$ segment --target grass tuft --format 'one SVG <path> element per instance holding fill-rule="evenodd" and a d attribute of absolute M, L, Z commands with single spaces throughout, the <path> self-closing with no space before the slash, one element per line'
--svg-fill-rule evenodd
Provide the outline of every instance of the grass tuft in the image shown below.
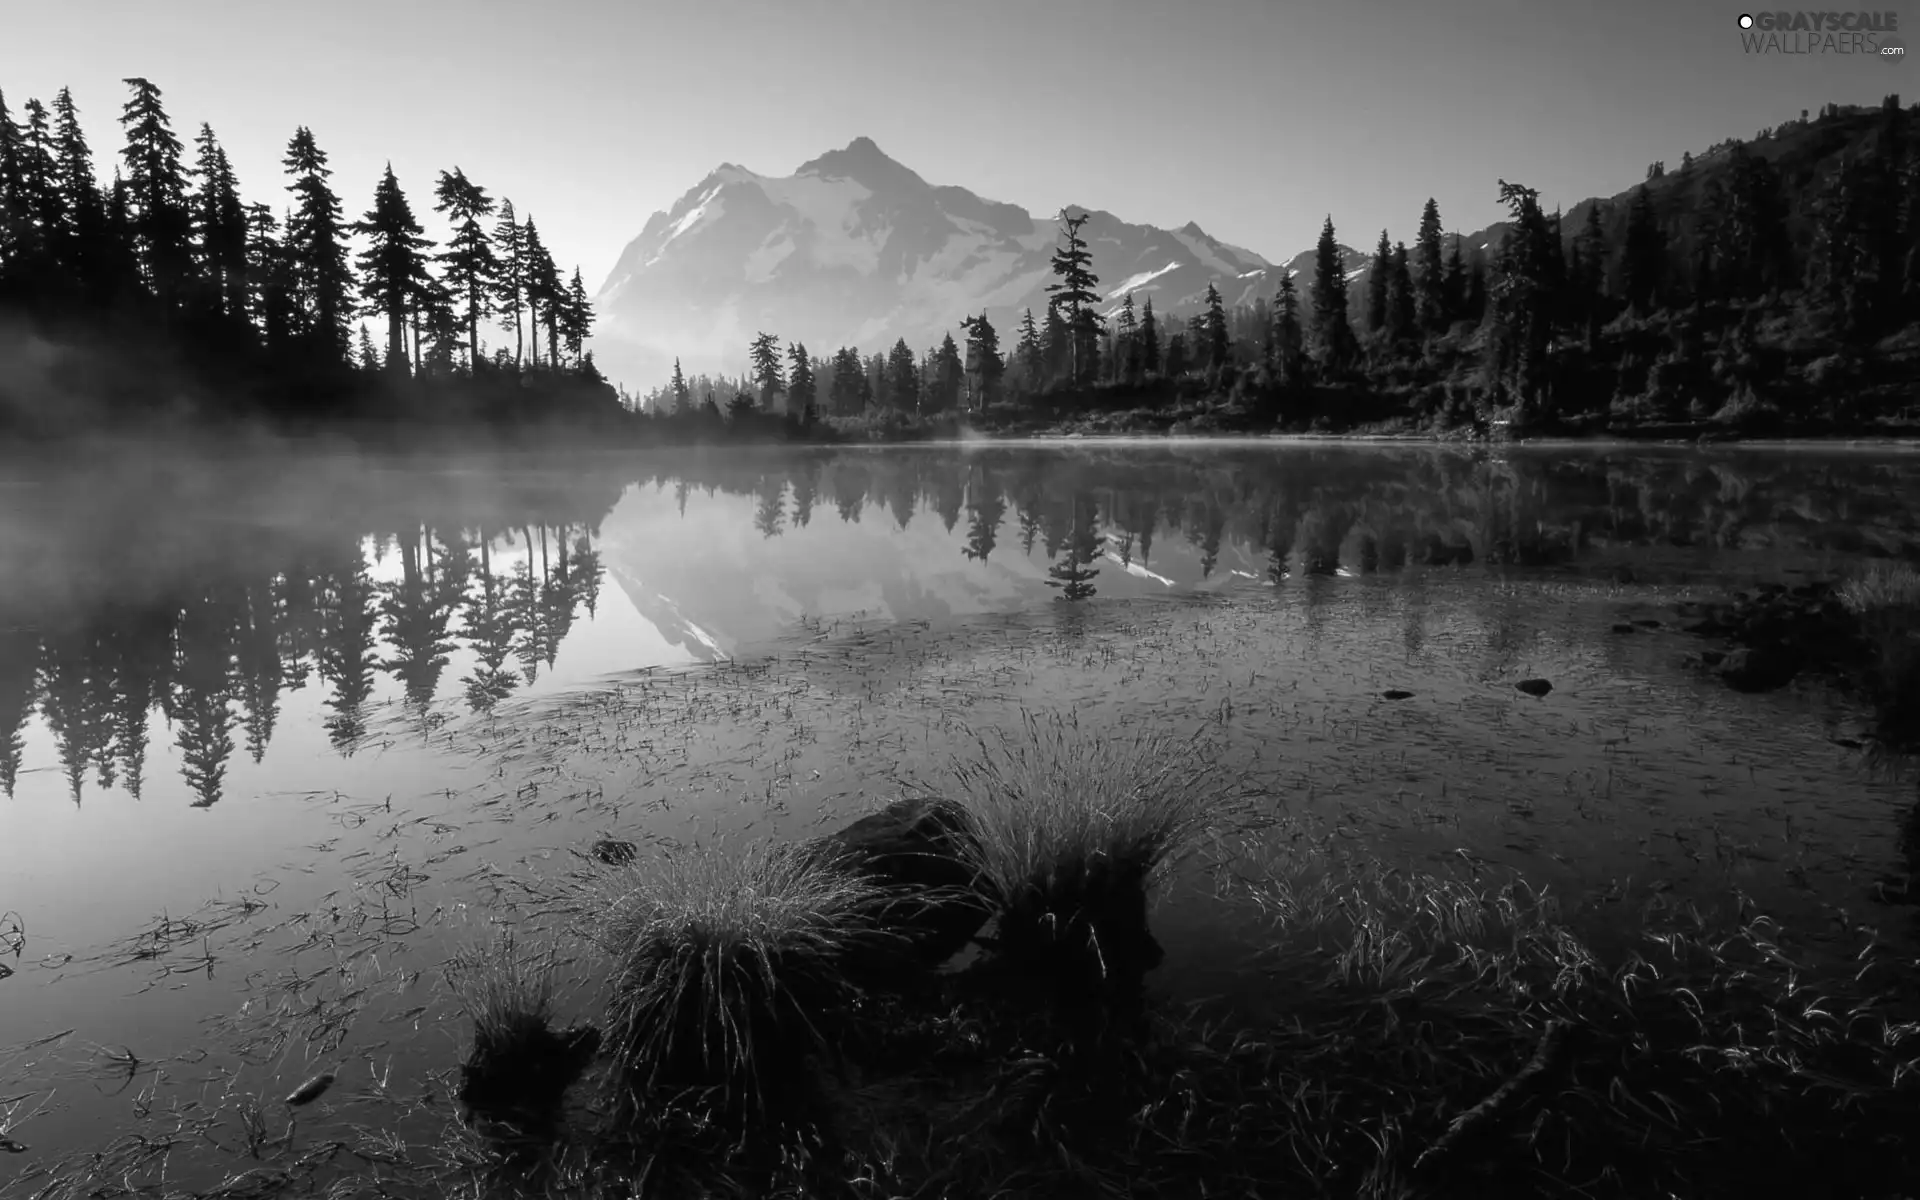
<path fill-rule="evenodd" d="M 796 846 L 754 845 L 738 851 L 717 845 L 666 852 L 607 874 L 597 882 L 595 938 L 613 961 L 607 1037 L 622 1103 L 639 1104 L 667 1093 L 701 1092 L 731 1113 L 776 1117 L 832 1031 L 823 1018 L 841 1010 L 851 990 L 841 970 L 844 958 L 892 936 L 881 922 L 890 893 L 880 886 Z"/>
<path fill-rule="evenodd" d="M 1147 928 L 1146 904 L 1151 887 L 1192 848 L 1212 823 L 1237 813 L 1233 788 L 1191 742 L 1156 733 L 1125 739 L 1095 737 L 1081 732 L 1076 718 L 1024 716 L 1019 731 L 979 742 L 979 756 L 954 762 L 947 785 L 971 814 L 974 838 L 968 847 L 981 891 L 997 907 L 996 955 L 1018 969 L 1046 974 L 1090 972 L 1094 979 L 1128 981 L 1157 965 L 1162 954 Z"/>
<path fill-rule="evenodd" d="M 555 954 L 522 955 L 511 930 L 503 930 L 485 945 L 457 952 L 445 970 L 446 981 L 473 1023 L 474 1037 L 471 1053 L 462 1067 L 460 1101 L 477 1115 L 521 1135 L 554 1128 L 559 1122 L 566 1091 L 586 1068 L 599 1045 L 599 1033 L 587 1026 L 557 1032 L 553 1026 L 556 989 Z"/>
<path fill-rule="evenodd" d="M 1866 685 L 1878 708 L 1878 740 L 1896 750 L 1920 749 L 1920 571 L 1909 565 L 1876 563 L 1863 573 L 1845 582 L 1839 592 L 1842 604 L 1854 615 L 1873 655 L 1866 672 Z"/>

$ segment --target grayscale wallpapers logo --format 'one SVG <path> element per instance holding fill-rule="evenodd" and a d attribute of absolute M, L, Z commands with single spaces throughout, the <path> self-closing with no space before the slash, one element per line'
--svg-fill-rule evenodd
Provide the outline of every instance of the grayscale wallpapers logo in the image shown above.
<path fill-rule="evenodd" d="M 1772 55 L 1838 54 L 1905 61 L 1905 45 L 1898 36 L 1898 12 L 1840 12 L 1779 11 L 1740 14 L 1737 21 L 1745 53 Z"/>

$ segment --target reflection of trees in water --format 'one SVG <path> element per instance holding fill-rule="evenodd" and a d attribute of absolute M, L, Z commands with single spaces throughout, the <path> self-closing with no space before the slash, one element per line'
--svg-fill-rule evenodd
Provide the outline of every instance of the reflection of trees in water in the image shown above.
<path fill-rule="evenodd" d="M 69 530 L 50 525 L 35 567 L 46 595 L 36 602 L 17 569 L 0 613 L 0 791 L 11 796 L 18 784 L 26 723 L 36 711 L 50 734 L 69 793 L 77 801 L 90 771 L 98 786 L 142 794 L 152 714 L 157 707 L 181 760 L 182 777 L 199 806 L 218 802 L 239 737 L 256 763 L 262 760 L 281 720 L 284 697 L 319 677 L 325 728 L 336 747 L 346 753 L 365 734 L 365 708 L 381 671 L 391 674 L 411 706 L 431 703 L 457 640 L 475 647 L 481 691 L 499 695 L 513 641 L 528 624 L 509 606 L 507 581 L 491 559 L 500 529 L 525 534 L 531 554 L 527 612 L 543 638 L 533 652 L 550 664 L 581 603 L 593 611 L 603 567 L 588 539 L 625 484 L 584 475 L 491 486 L 481 496 L 449 499 L 410 484 L 368 510 L 354 511 L 355 495 L 280 527 L 232 526 L 225 511 L 240 502 L 227 495 L 219 513 L 195 513 L 186 499 L 138 496 L 100 538 L 93 521 Z M 398 566 L 396 581 L 375 584 L 368 561 L 369 548 Z M 201 536 L 208 518 L 221 521 L 220 537 Z"/>
<path fill-rule="evenodd" d="M 520 681 L 518 675 L 504 668 L 521 630 L 517 622 L 518 608 L 509 600 L 510 581 L 492 570 L 491 537 L 484 527 L 478 540 L 480 560 L 477 586 L 468 591 L 462 611 L 463 639 L 476 658 L 476 666 L 462 681 L 470 710 L 477 712 L 489 709 L 511 694 Z"/>
<path fill-rule="evenodd" d="M 1047 570 L 1047 585 L 1060 589 L 1059 600 L 1078 601 L 1094 596 L 1096 590 L 1091 582 L 1100 572 L 1089 565 L 1100 557 L 1105 539 L 1098 531 L 1096 505 L 1092 496 L 1083 494 L 1069 499 L 1065 529 L 1061 541 L 1064 556 Z"/>
<path fill-rule="evenodd" d="M 787 482 L 778 475 L 769 473 L 762 481 L 758 489 L 754 523 L 756 530 L 765 538 L 772 538 L 783 532 Z"/>
<path fill-rule="evenodd" d="M 970 469 L 965 501 L 968 518 L 968 530 L 964 552 L 968 558 L 983 562 L 988 560 L 997 543 L 997 535 L 1006 513 L 1006 503 L 997 475 L 985 468 Z"/>

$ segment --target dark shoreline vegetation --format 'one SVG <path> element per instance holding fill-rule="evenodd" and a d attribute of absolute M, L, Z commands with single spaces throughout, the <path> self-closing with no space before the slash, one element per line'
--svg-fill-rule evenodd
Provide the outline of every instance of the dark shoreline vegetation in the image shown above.
<path fill-rule="evenodd" d="M 1912 437 L 1920 432 L 1920 144 L 1896 95 L 1876 110 L 1835 106 L 1687 158 L 1671 173 L 1657 162 L 1633 193 L 1547 215 L 1533 189 L 1499 183 L 1511 219 L 1476 247 L 1445 231 L 1430 199 L 1413 247 L 1379 240 L 1362 297 L 1353 298 L 1330 216 L 1309 278 L 1284 277 L 1273 300 L 1226 311 L 1212 288 L 1198 312 L 1106 307 L 1076 215 L 1065 214 L 1049 309 L 1003 337 L 980 315 L 919 356 L 903 340 L 882 355 L 844 347 L 825 359 L 765 332 L 753 341 L 751 379 L 684 377 L 636 397 L 603 379 L 587 346 L 595 318 L 579 272 L 563 281 L 534 224 L 455 169 L 440 172 L 433 194 L 451 232 L 437 253 L 390 170 L 361 221 L 348 222 L 313 133 L 297 130 L 285 158 L 294 205 L 284 230 L 268 204 L 245 203 L 218 139 L 202 125 L 190 167 L 154 86 L 136 78 L 122 115 L 124 171 L 102 186 L 70 95 L 0 116 L 0 430 L 24 440 L 164 428 L 217 432 L 234 425 L 402 444 L 543 437 L 600 444 L 898 441 L 983 435 L 1349 433 L 1470 439 L 1594 437 L 1674 439 Z M 385 324 L 384 348 L 353 328 L 360 315 Z M 512 346 L 485 347 L 481 329 L 511 331 Z"/>
<path fill-rule="evenodd" d="M 35 1153 L 30 1099 L 0 1131 L 24 1146 L 7 1197 L 517 1196 L 1193 1196 L 1275 1191 L 1318 1196 L 1894 1197 L 1919 1179 L 1920 981 L 1912 961 L 1845 917 L 1837 963 L 1730 889 L 1714 904 L 1562 904 L 1525 876 L 1469 863 L 1454 871 L 1390 868 L 1329 827 L 1222 774 L 1210 735 L 1101 736 L 1043 716 L 951 765 L 900 780 L 901 804 L 820 839 L 672 844 L 623 826 L 569 860 L 481 875 L 518 917 L 453 955 L 437 985 L 472 1017 L 438 1054 L 458 1080 L 393 1102 L 412 1115 L 460 1099 L 466 1118 L 428 1145 L 379 1129 L 312 1134 L 326 1103 L 382 1082 L 332 1064 L 347 1002 L 275 984 L 248 1025 L 235 1016 L 210 1032 L 261 1038 L 267 1065 L 304 1040 L 325 1065 L 280 1108 L 235 1089 L 63 1158 Z M 904 449 L 675 457 L 670 466 L 564 453 L 507 489 L 470 463 L 418 498 L 420 459 L 382 459 L 338 489 L 254 454 L 224 464 L 247 490 L 194 464 L 100 459 L 40 501 L 71 516 L 87 498 L 111 519 L 7 532 L 9 561 L 33 562 L 0 614 L 0 750 L 17 772 L 19 719 L 41 712 L 76 801 L 94 773 L 138 784 L 145 746 L 134 715 L 166 711 L 195 797 L 211 806 L 237 740 L 257 755 L 274 733 L 278 696 L 319 678 L 337 751 L 366 744 L 373 677 L 393 674 L 412 705 L 433 694 L 455 640 L 477 652 L 465 702 L 480 714 L 520 689 L 601 592 L 597 531 L 628 485 L 736 496 L 762 545 L 816 521 L 965 524 L 964 556 L 1046 555 L 1066 611 L 1082 610 L 1114 560 L 1152 562 L 1155 544 L 1184 540 L 1215 565 L 1250 550 L 1278 588 L 1339 573 L 1565 571 L 1568 578 L 1698 577 L 1620 550 L 1746 546 L 1873 560 L 1841 577 L 1781 578 L 1614 630 L 1624 640 L 1679 622 L 1704 640 L 1700 664 L 1740 691 L 1832 677 L 1874 709 L 1881 753 L 1914 747 L 1920 589 L 1906 474 L 1797 464 L 1796 488 L 1770 483 L 1763 459 L 1731 450 L 1648 457 L 1404 447 L 1312 477 L 1298 466 L 1333 451 L 1293 446 L 1262 470 L 1221 468 L 1235 453 L 1088 449 L 1045 457 L 991 445 L 959 456 Z M 1235 1001 L 1176 1003 L 1156 994 L 1155 894 L 1182 861 L 1252 920 L 1260 985 Z M 368 856 L 374 894 L 273 927 L 346 954 L 303 964 L 329 978 L 430 917 L 406 898 L 405 863 Z M 156 925 L 115 952 L 174 970 L 213 969 L 203 938 L 259 902 L 245 898 Z M 160 536 L 168 525 L 267 488 L 262 522 L 189 548 Z M 795 705 L 748 663 L 727 665 L 718 708 L 758 702 L 769 726 L 798 731 Z M 103 1089 L 199 1066 L 140 1047 L 103 1049 L 88 1065 Z M 1886 881 L 1883 901 L 1920 898 L 1920 840 L 1909 834 L 1907 879 Z M 30 929 L 0 913 L 0 950 L 31 966 Z M 390 583 L 368 578 L 367 532 L 402 568 Z M 486 558 L 504 532 L 529 553 L 509 571 Z M 226 1150 L 214 1175 L 178 1162 L 204 1144 Z M 377 801 L 341 815 L 378 823 L 402 819 Z M 176 502 L 143 503 L 163 481 Z"/>

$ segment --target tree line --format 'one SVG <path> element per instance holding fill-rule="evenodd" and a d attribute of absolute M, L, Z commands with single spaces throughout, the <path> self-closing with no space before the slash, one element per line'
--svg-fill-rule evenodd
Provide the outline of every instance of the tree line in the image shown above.
<path fill-rule="evenodd" d="M 1349 295 L 1347 266 L 1331 215 L 1325 220 L 1304 281 L 1281 269 L 1272 297 L 1230 307 L 1210 284 L 1196 312 L 1167 313 L 1129 293 L 1108 310 L 1081 227 L 1087 216 L 1063 213 L 1044 313 L 1023 312 L 1008 347 L 984 315 L 968 315 L 936 345 L 917 354 L 902 338 L 883 354 L 842 346 L 825 359 L 763 331 L 750 346 L 752 373 L 740 381 L 687 380 L 676 362 L 672 379 L 637 400 L 656 414 L 741 414 L 769 409 L 780 397 L 805 426 L 819 415 L 912 420 L 956 412 L 1098 403 L 1101 396 L 1162 407 L 1199 394 L 1238 401 L 1270 421 L 1303 418 L 1315 390 L 1386 391 L 1432 418 L 1504 411 L 1525 425 L 1589 414 L 1646 423 L 1703 417 L 1716 410 L 1790 407 L 1869 375 L 1877 344 L 1920 321 L 1920 147 L 1896 95 L 1874 110 L 1832 106 L 1761 132 L 1753 142 L 1726 140 L 1669 174 L 1661 162 L 1621 202 L 1590 201 L 1578 223 L 1544 210 L 1537 190 L 1501 179 L 1497 194 L 1509 217 L 1490 253 L 1445 232 L 1435 200 L 1426 200 L 1411 247 L 1380 233 L 1361 296 Z"/>
<path fill-rule="evenodd" d="M 201 124 L 190 148 L 175 131 L 157 85 L 132 77 L 119 120 L 123 141 L 109 181 L 101 179 L 71 91 L 63 87 L 50 106 L 28 99 L 16 117 L 0 90 L 0 306 L 54 327 L 138 328 L 217 356 L 242 358 L 284 375 L 351 370 L 430 379 L 538 372 L 599 378 L 585 346 L 595 318 L 579 270 L 565 277 L 541 239 L 537 223 L 454 167 L 438 173 L 432 204 L 451 230 L 441 242 L 428 237 L 390 164 L 372 188 L 369 207 L 356 221 L 349 218 L 326 154 L 309 127 L 296 128 L 284 149 L 285 205 L 246 200 L 226 151 L 209 124 Z M 360 318 L 385 330 L 377 345 Z"/>

